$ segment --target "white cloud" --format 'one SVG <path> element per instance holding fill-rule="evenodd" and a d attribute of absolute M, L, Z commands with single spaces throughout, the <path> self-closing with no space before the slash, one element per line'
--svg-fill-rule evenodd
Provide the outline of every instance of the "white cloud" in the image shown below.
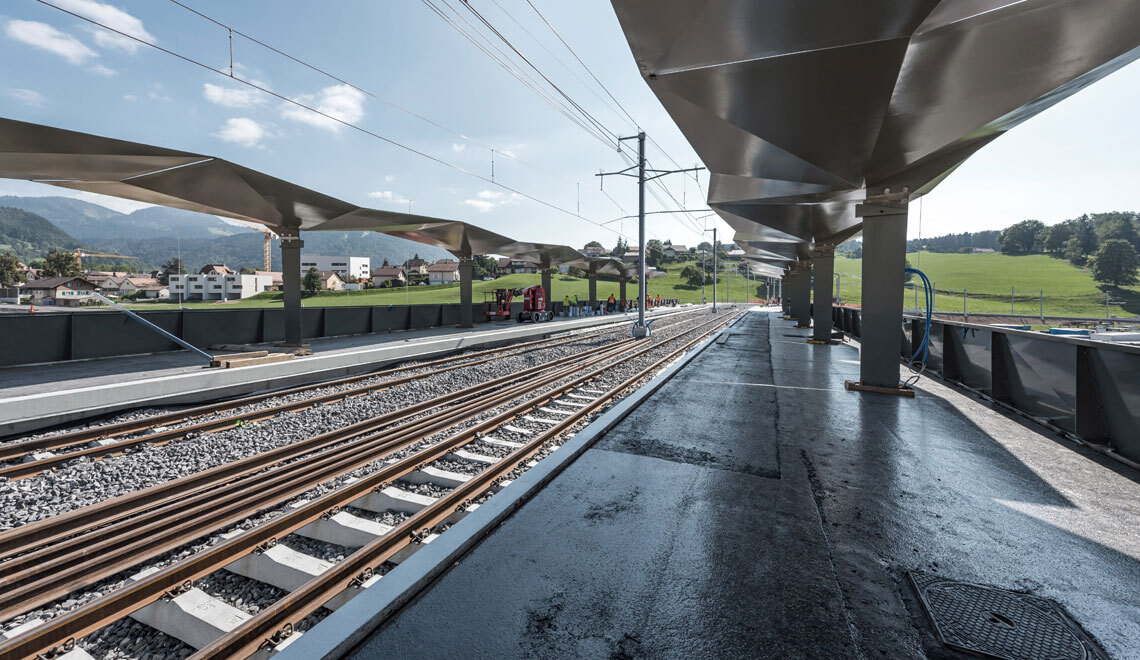
<path fill-rule="evenodd" d="M 115 70 L 100 64 L 97 64 L 89 68 L 90 71 L 99 75 L 107 77 L 114 76 L 119 73 Z"/>
<path fill-rule="evenodd" d="M 384 180 L 389 183 L 395 181 L 396 177 L 393 175 L 385 175 Z"/>
<path fill-rule="evenodd" d="M 453 152 L 460 152 L 466 150 L 466 145 L 464 144 L 454 143 L 450 146 Z"/>
<path fill-rule="evenodd" d="M 335 85 L 323 89 L 316 95 L 303 95 L 294 99 L 300 103 L 312 107 L 324 114 L 348 123 L 358 122 L 364 115 L 364 94 L 347 85 Z M 287 102 L 282 107 L 281 113 L 284 118 L 309 124 L 326 130 L 337 131 L 341 128 L 341 124 L 327 117 Z"/>
<path fill-rule="evenodd" d="M 393 191 L 386 190 L 384 191 L 377 191 L 368 193 L 369 197 L 394 204 L 399 204 L 403 205 L 408 204 L 411 200 Z"/>
<path fill-rule="evenodd" d="M 159 92 L 153 91 L 148 91 L 148 97 L 152 100 L 164 102 L 171 102 L 172 98 L 165 94 Z"/>
<path fill-rule="evenodd" d="M 42 108 L 47 102 L 47 98 L 38 92 L 34 90 L 19 88 L 14 88 L 6 90 L 8 95 L 26 105 L 36 108 Z"/>
<path fill-rule="evenodd" d="M 510 150 L 503 150 L 501 153 L 511 158 L 516 158 L 516 154 Z"/>
<path fill-rule="evenodd" d="M 485 213 L 502 206 L 516 204 L 523 197 L 515 192 L 509 194 L 496 191 L 485 190 L 478 193 L 475 199 L 465 199 L 461 203 L 473 207 L 481 213 Z"/>
<path fill-rule="evenodd" d="M 12 39 L 63 57 L 69 62 L 76 65 L 82 65 L 92 59 L 98 58 L 98 53 L 93 50 L 71 35 L 60 31 L 50 25 L 41 22 L 20 20 L 9 20 L 5 29 L 7 35 Z"/>
<path fill-rule="evenodd" d="M 123 99 L 127 101 L 134 102 L 138 100 L 137 96 L 132 94 L 128 94 L 123 96 Z"/>
<path fill-rule="evenodd" d="M 204 97 L 211 102 L 225 107 L 238 108 L 246 108 L 263 103 L 264 99 L 258 91 L 252 88 L 246 89 L 226 87 L 205 82 L 203 89 Z"/>
<path fill-rule="evenodd" d="M 55 4 L 65 9 L 96 21 L 125 34 L 154 43 L 157 39 L 145 29 L 141 20 L 117 7 L 95 0 L 55 0 Z M 89 29 L 97 45 L 104 48 L 113 48 L 134 54 L 142 46 L 139 42 L 96 26 L 90 26 Z"/>
<path fill-rule="evenodd" d="M 242 117 L 243 118 L 229 118 L 214 136 L 224 141 L 247 147 L 259 147 L 262 139 L 268 136 L 268 131 L 259 123 L 251 119 Z"/>

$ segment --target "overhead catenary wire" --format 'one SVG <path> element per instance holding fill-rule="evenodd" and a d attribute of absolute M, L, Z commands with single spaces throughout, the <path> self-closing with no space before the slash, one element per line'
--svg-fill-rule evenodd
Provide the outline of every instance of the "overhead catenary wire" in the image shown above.
<path fill-rule="evenodd" d="M 585 221 L 614 233 L 621 233 L 593 220 L 562 207 L 472 171 L 360 126 L 278 93 L 251 81 L 230 74 L 205 63 L 154 43 L 114 28 L 96 20 L 59 6 L 47 0 L 35 0 L 39 3 L 84 21 L 212 72 L 296 106 L 391 145 L 465 174 L 562 213 Z"/>

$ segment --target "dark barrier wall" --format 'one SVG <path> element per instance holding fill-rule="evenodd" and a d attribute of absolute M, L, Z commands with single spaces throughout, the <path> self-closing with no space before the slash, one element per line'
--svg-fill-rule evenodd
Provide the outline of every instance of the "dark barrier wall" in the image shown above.
<path fill-rule="evenodd" d="M 931 328 L 931 351 L 926 370 L 971 389 L 1085 441 L 1109 446 L 1123 457 L 1140 462 L 1140 347 L 950 321 L 935 321 Z M 922 336 L 923 320 L 906 318 L 900 331 L 903 359 L 909 359 Z M 836 326 L 855 337 L 860 337 L 859 309 L 836 307 L 833 317 Z"/>
<path fill-rule="evenodd" d="M 36 363 L 179 350 L 179 346 L 117 311 L 84 311 L 29 314 L 0 314 L 0 367 Z M 284 341 L 284 310 L 278 309 L 181 310 L 141 311 L 140 316 L 194 345 L 201 347 L 280 341 Z M 459 304 L 438 305 L 323 307 L 303 308 L 303 336 L 307 338 L 341 336 L 458 325 L 461 317 Z M 486 321 L 481 303 L 472 306 L 473 320 L 478 323 Z M 512 303 L 512 317 L 522 311 L 522 303 Z"/>

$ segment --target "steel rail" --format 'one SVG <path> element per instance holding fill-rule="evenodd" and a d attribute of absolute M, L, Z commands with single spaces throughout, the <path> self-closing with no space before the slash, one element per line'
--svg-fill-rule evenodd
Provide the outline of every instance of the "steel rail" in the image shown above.
<path fill-rule="evenodd" d="M 512 380 L 523 381 L 485 400 L 466 403 L 442 418 L 434 415 L 394 430 L 400 435 L 387 441 L 383 436 L 374 436 L 379 448 L 370 453 L 340 449 L 320 454 L 299 469 L 292 464 L 245 482 L 223 494 L 215 491 L 204 493 L 174 519 L 167 515 L 150 516 L 151 522 L 138 526 L 130 518 L 111 533 L 98 529 L 92 534 L 98 538 L 66 543 L 64 549 L 75 548 L 61 555 L 48 548 L 33 560 L 14 559 L 19 570 L 0 579 L 0 621 L 49 602 L 76 589 L 93 583 L 216 530 L 240 521 L 268 508 L 279 505 L 319 484 L 383 457 L 387 453 L 409 446 L 430 435 L 467 420 L 480 409 L 490 409 L 581 370 L 580 355 L 572 355 L 550 365 L 543 365 L 534 369 L 557 367 L 537 383 L 526 374 L 512 374 Z M 589 364 L 606 360 L 624 351 L 633 339 L 619 342 L 588 360 Z M 61 587 L 59 573 L 81 575 Z"/>
<path fill-rule="evenodd" d="M 214 432 L 233 428 L 242 423 L 266 419 L 282 412 L 300 410 L 324 403 L 337 401 L 393 387 L 454 370 L 526 353 L 551 348 L 581 340 L 582 334 L 571 338 L 546 339 L 501 349 L 491 349 L 481 354 L 507 353 L 507 354 L 466 361 L 426 372 L 282 404 L 243 414 L 239 413 L 216 419 L 123 440 L 105 446 L 91 447 L 51 457 L 0 467 L 0 476 L 15 480 L 25 478 L 83 456 L 99 457 L 120 452 L 123 448 L 144 443 L 159 444 L 168 442 L 193 432 Z M 477 358 L 478 354 L 442 359 L 431 362 L 261 394 L 230 401 L 223 406 L 200 406 L 187 411 L 169 413 L 134 421 L 0 445 L 0 461 L 17 459 L 36 452 L 69 447 L 96 439 L 107 439 L 211 414 L 236 409 L 272 398 L 360 381 L 433 365 Z M 585 336 L 602 335 L 614 330 L 607 330 Z M 112 432 L 97 432 L 110 427 L 116 427 Z"/>
<path fill-rule="evenodd" d="M 38 521 L 0 533 L 0 561 L 64 539 L 102 525 L 109 524 L 173 502 L 181 501 L 230 480 L 236 479 L 273 465 L 347 441 L 359 434 L 374 431 L 382 425 L 395 425 L 422 411 L 438 407 L 554 365 L 549 363 L 473 386 L 367 420 L 206 470 Z M 0 576 L 10 571 L 7 563 L 0 563 Z M 569 356 L 557 362 L 564 362 L 575 356 Z"/>
<path fill-rule="evenodd" d="M 257 549 L 270 540 L 281 538 L 320 518 L 332 509 L 342 506 L 409 473 L 489 431 L 550 402 L 598 375 L 615 364 L 634 359 L 647 352 L 713 325 L 725 325 L 729 318 L 711 321 L 645 348 L 631 351 L 619 360 L 584 374 L 579 374 L 566 383 L 543 395 L 521 403 L 399 461 L 385 466 L 373 473 L 261 524 L 246 532 L 210 547 L 197 554 L 51 620 L 17 637 L 0 643 L 0 660 L 29 656 L 52 649 L 109 624 L 161 597 L 188 580 L 194 580 L 222 568 L 241 556 Z"/>
<path fill-rule="evenodd" d="M 0 533 L 0 561 L 101 525 L 111 523 L 140 513 L 146 510 L 191 496 L 224 482 L 297 457 L 314 452 L 382 427 L 397 424 L 416 414 L 457 400 L 575 359 L 574 355 L 472 386 L 316 436 L 163 483 L 25 525 Z M 8 564 L 0 564 L 1 576 Z M 623 339 L 612 346 L 630 342 Z"/>
<path fill-rule="evenodd" d="M 457 511 L 465 509 L 471 501 L 491 489 L 497 480 L 509 474 L 542 449 L 546 443 L 572 428 L 577 423 L 664 365 L 700 342 L 713 332 L 714 328 L 648 366 L 517 449 L 503 459 L 449 492 L 398 525 L 385 535 L 374 540 L 246 621 L 190 656 L 190 660 L 204 660 L 247 657 L 262 648 L 273 645 L 299 627 L 301 621 L 345 589 L 354 588 L 380 569 L 381 565 L 410 543 L 416 542 Z M 731 321 L 730 317 L 720 322 L 721 327 Z"/>

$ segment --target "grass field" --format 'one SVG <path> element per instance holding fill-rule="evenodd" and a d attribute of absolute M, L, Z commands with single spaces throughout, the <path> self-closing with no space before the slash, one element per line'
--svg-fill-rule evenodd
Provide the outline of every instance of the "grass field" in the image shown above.
<path fill-rule="evenodd" d="M 443 285 L 419 286 L 357 291 L 325 292 L 303 298 L 303 305 L 309 307 L 328 306 L 460 303 L 460 293 L 458 284 Z M 669 264 L 665 275 L 649 280 L 648 295 L 694 303 L 701 301 L 701 287 L 687 285 L 679 275 L 685 264 Z M 182 307 L 214 309 L 279 307 L 283 304 L 280 292 L 269 292 L 242 300 L 222 303 L 218 301 L 183 303 Z M 483 302 L 483 294 L 498 288 L 524 288 L 541 283 L 540 274 L 518 274 L 504 276 L 492 281 L 477 281 L 473 283 L 473 300 L 478 303 Z M 588 299 L 588 281 L 584 278 L 573 278 L 556 273 L 552 279 L 552 294 L 555 300 L 562 301 L 566 295 L 584 301 Z M 620 292 L 618 282 L 598 279 L 597 290 L 598 299 L 606 299 L 611 293 L 617 298 Z M 732 301 L 743 301 L 746 287 L 744 277 L 734 273 L 731 278 Z M 132 309 L 165 309 L 178 308 L 178 303 L 143 303 L 132 304 Z M 718 300 L 728 301 L 728 277 L 721 271 L 718 281 Z M 638 285 L 632 282 L 627 285 L 627 294 L 631 299 L 638 295 Z M 706 299 L 712 301 L 712 281 L 711 276 L 706 287 Z"/>
<path fill-rule="evenodd" d="M 923 252 L 907 254 L 911 266 L 922 270 L 937 289 L 936 310 L 950 312 L 961 312 L 963 308 L 963 289 L 967 295 L 967 312 L 1011 314 L 1011 286 L 1015 297 L 1014 308 L 1017 314 L 1038 315 L 1043 291 L 1045 313 L 1055 315 L 1105 317 L 1105 293 L 1086 271 L 1075 267 L 1065 260 L 1043 255 L 1010 256 L 998 253 L 976 254 L 948 254 Z M 840 281 L 840 297 L 842 301 L 858 303 L 861 299 L 861 261 L 837 256 L 835 269 Z M 1114 303 L 1108 308 L 1111 314 L 1134 317 L 1140 314 L 1140 287 L 1111 290 Z M 905 307 L 914 308 L 914 291 L 908 288 L 904 293 Z M 923 304 L 921 290 L 918 303 Z"/>

